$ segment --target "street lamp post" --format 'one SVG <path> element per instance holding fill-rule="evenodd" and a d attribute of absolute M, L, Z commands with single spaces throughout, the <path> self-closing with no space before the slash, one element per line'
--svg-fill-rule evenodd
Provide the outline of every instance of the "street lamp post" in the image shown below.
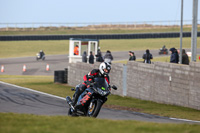
<path fill-rule="evenodd" d="M 192 51 L 191 57 L 191 61 L 192 61 L 196 62 L 196 58 L 197 46 L 197 22 L 198 8 L 198 0 L 193 0 L 193 9 L 192 24 L 192 30 L 191 37 L 192 35 L 191 42 L 191 53 Z"/>
<path fill-rule="evenodd" d="M 182 63 L 182 42 L 183 28 L 183 0 L 181 2 L 181 23 L 180 36 L 180 54 L 179 59 L 181 65 Z"/>

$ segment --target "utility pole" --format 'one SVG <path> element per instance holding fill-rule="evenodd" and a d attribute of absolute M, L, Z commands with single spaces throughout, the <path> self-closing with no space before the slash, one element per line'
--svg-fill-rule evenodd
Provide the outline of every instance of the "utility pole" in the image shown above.
<path fill-rule="evenodd" d="M 182 63 L 182 42 L 183 28 L 183 0 L 181 0 L 181 22 L 180 35 L 180 54 L 179 59 L 181 65 Z"/>
<path fill-rule="evenodd" d="M 191 61 L 192 61 L 196 62 L 196 58 L 197 46 L 197 22 L 198 8 L 198 0 L 193 0 L 193 9 L 192 24 L 192 30 L 191 37 L 192 35 L 191 44 L 191 53 L 192 51 L 191 56 Z"/>

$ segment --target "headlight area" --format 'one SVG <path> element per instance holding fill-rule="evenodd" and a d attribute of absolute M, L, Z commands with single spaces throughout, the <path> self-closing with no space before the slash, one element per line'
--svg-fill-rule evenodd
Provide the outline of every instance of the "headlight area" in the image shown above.
<path fill-rule="evenodd" d="M 97 88 L 98 93 L 102 96 L 108 95 L 110 92 L 109 91 L 105 91 L 99 88 Z"/>

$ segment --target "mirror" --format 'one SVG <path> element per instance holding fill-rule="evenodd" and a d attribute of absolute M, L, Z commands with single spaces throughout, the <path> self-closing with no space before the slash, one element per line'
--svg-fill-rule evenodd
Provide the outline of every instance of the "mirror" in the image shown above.
<path fill-rule="evenodd" d="M 117 87 L 114 85 L 111 87 L 115 90 L 117 90 Z"/>

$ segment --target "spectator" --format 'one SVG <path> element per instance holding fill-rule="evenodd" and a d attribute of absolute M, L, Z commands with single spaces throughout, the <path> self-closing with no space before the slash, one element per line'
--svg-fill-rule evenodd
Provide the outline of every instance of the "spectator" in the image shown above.
<path fill-rule="evenodd" d="M 94 64 L 94 56 L 92 52 L 93 51 L 90 51 L 89 62 L 90 64 Z"/>
<path fill-rule="evenodd" d="M 85 50 L 82 56 L 82 62 L 88 63 L 87 62 L 87 54 Z"/>
<path fill-rule="evenodd" d="M 104 61 L 111 64 L 111 62 L 113 59 L 113 57 L 110 51 L 108 49 L 104 57 Z"/>
<path fill-rule="evenodd" d="M 143 54 L 144 63 L 152 64 L 151 63 L 151 59 L 153 59 L 153 57 L 149 50 L 150 49 L 147 49 L 145 54 Z"/>
<path fill-rule="evenodd" d="M 96 57 L 96 62 L 104 62 L 101 51 L 99 50 L 101 49 L 98 49 Z"/>
<path fill-rule="evenodd" d="M 132 51 L 129 51 L 128 55 L 129 53 L 129 58 L 130 58 Z"/>
<path fill-rule="evenodd" d="M 175 51 L 177 63 L 179 63 L 179 57 L 180 51 L 176 49 Z"/>
<path fill-rule="evenodd" d="M 74 48 L 74 55 L 79 55 L 79 48 L 77 44 Z"/>
<path fill-rule="evenodd" d="M 130 55 L 129 61 L 135 61 L 136 60 L 136 56 L 135 56 L 133 51 L 129 51 L 129 55 Z"/>
<path fill-rule="evenodd" d="M 179 61 L 179 57 L 178 52 L 175 48 L 171 48 L 170 51 L 171 51 L 170 62 L 171 63 L 178 63 Z"/>
<path fill-rule="evenodd" d="M 185 49 L 182 49 L 182 64 L 190 65 L 189 64 L 189 58 L 187 54 L 186 53 Z"/>

